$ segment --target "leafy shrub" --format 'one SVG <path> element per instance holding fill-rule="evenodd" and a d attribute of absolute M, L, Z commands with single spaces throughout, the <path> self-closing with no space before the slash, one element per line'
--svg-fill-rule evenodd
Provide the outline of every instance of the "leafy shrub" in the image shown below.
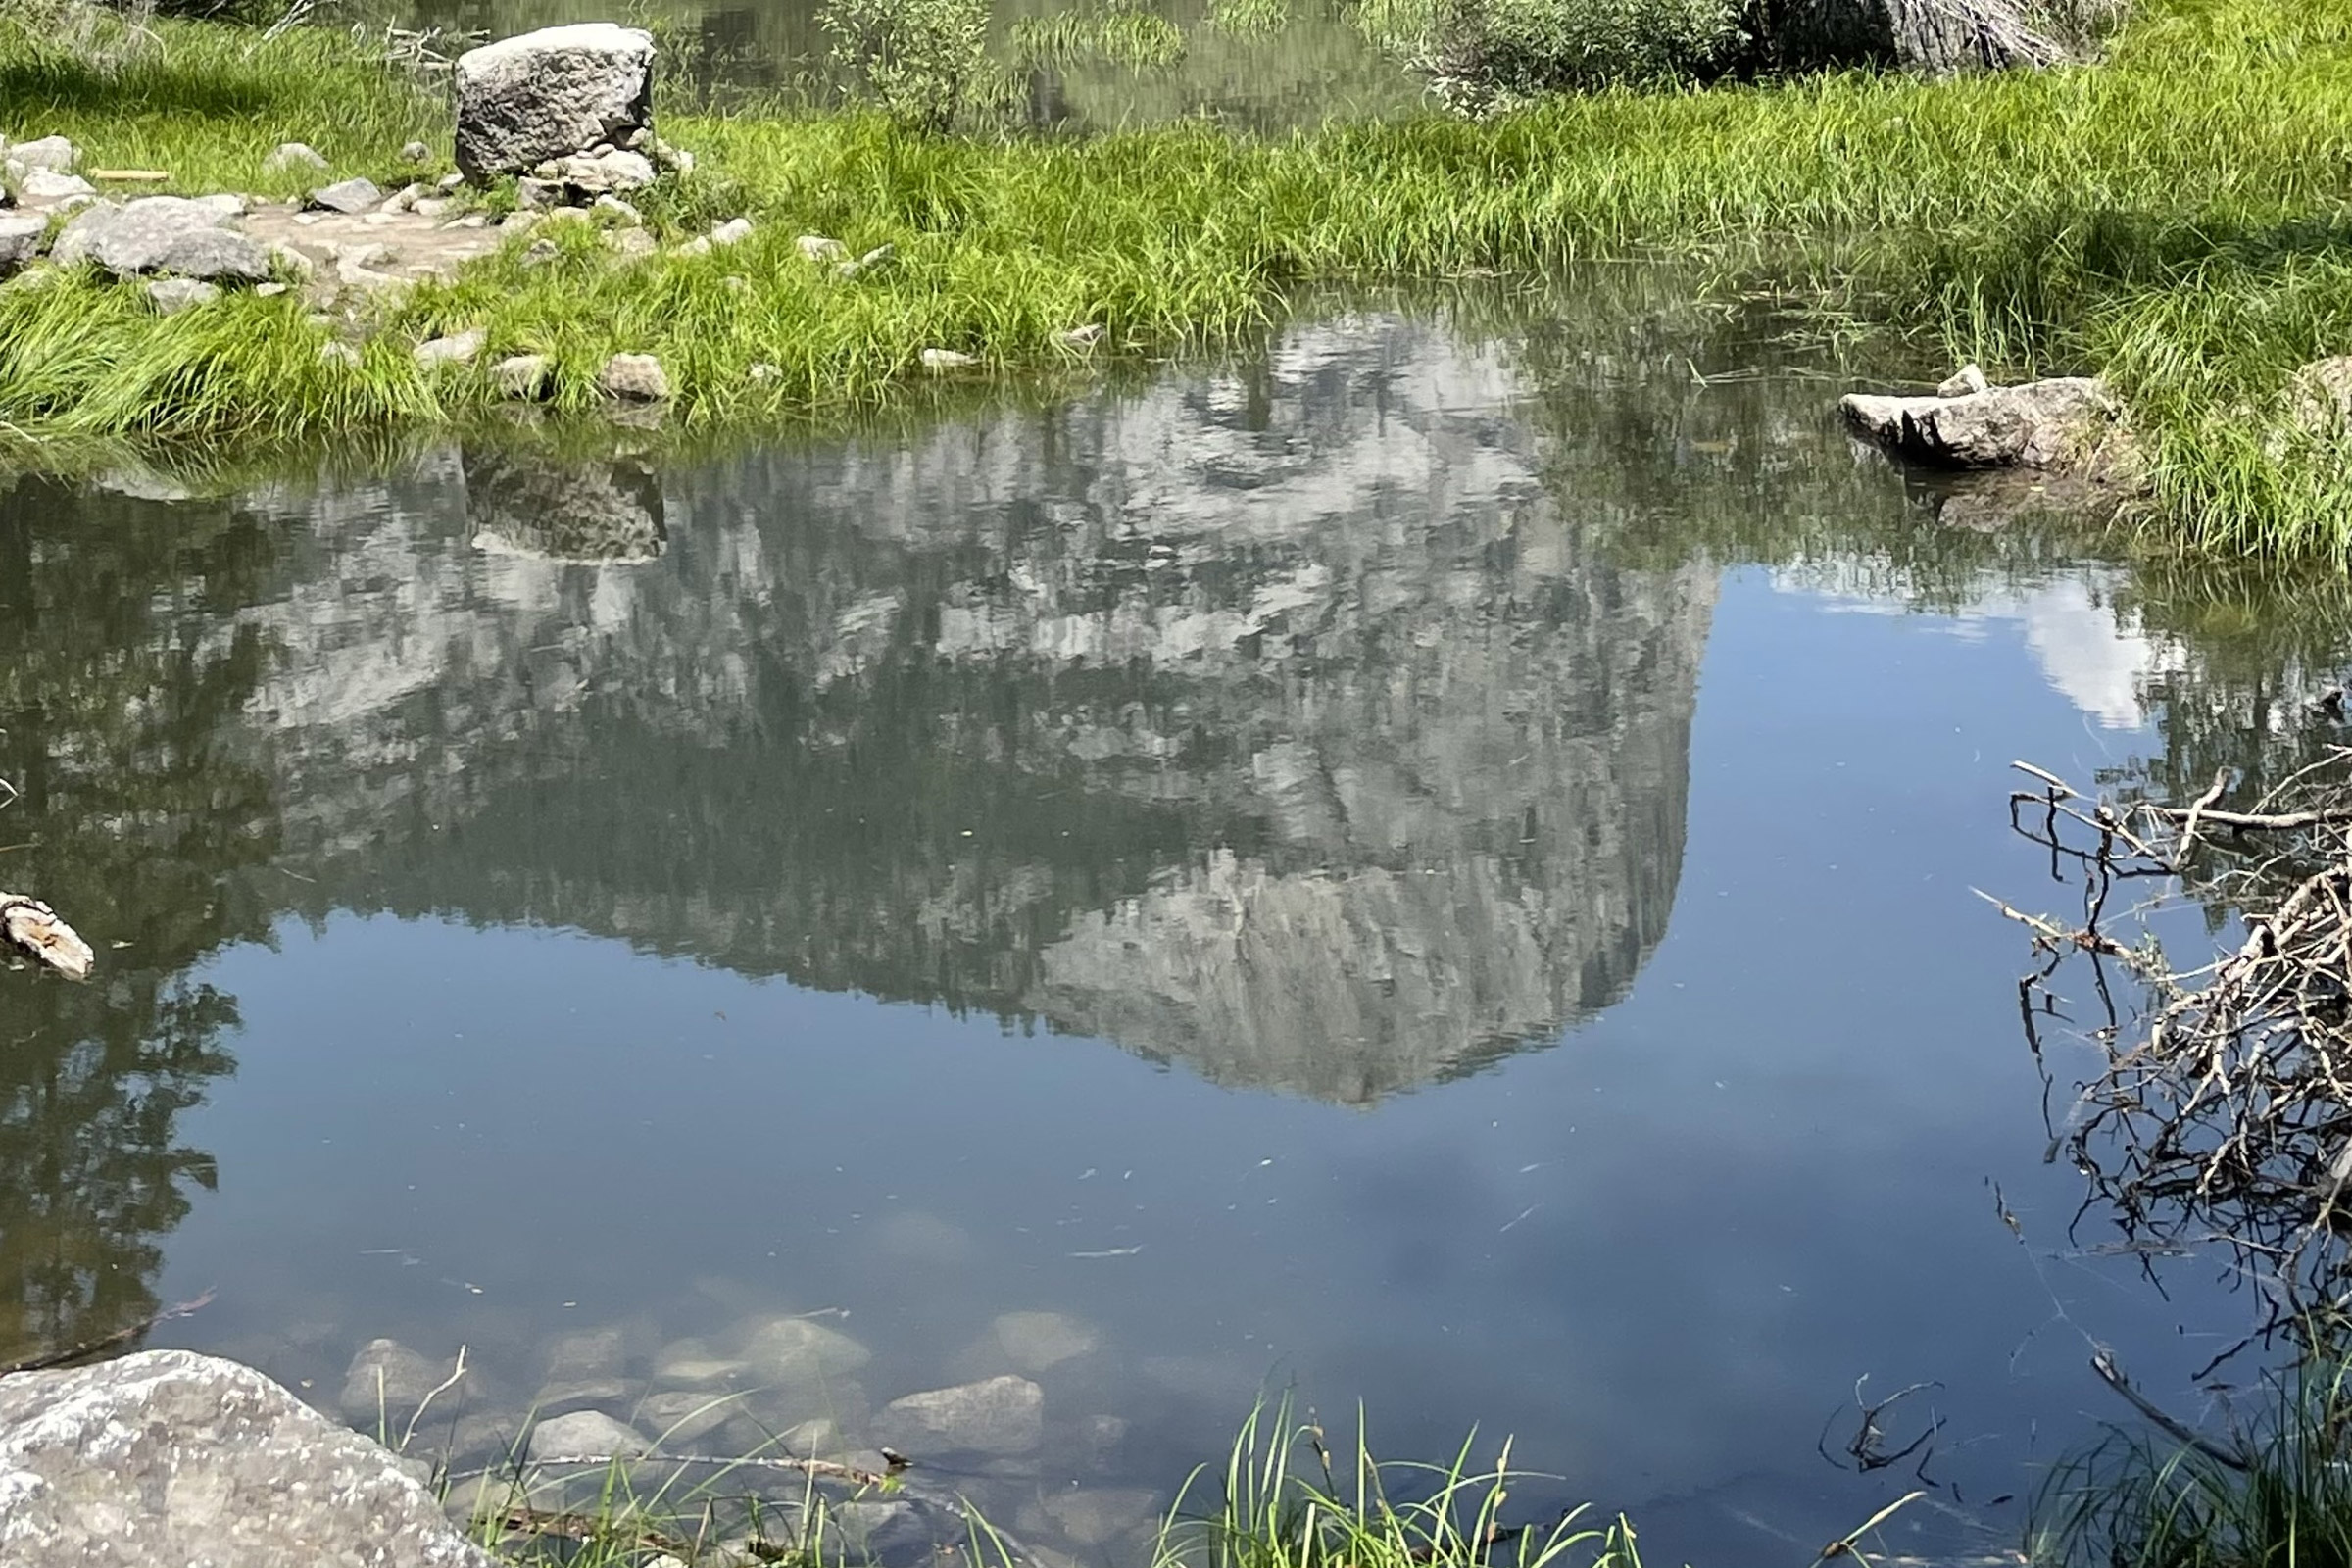
<path fill-rule="evenodd" d="M 1418 50 L 1421 65 L 1440 94 L 1454 106 L 1474 113 L 1505 108 L 1546 92 L 1590 90 L 1616 85 L 1657 85 L 1708 79 L 1731 70 L 1745 43 L 1740 0 L 1441 0 Z"/>
<path fill-rule="evenodd" d="M 851 76 L 853 84 L 901 126 L 942 135 L 999 107 L 1008 88 L 1004 74 L 987 54 L 989 16 L 988 0 L 826 0 L 817 19 L 832 42 L 831 59 Z"/>

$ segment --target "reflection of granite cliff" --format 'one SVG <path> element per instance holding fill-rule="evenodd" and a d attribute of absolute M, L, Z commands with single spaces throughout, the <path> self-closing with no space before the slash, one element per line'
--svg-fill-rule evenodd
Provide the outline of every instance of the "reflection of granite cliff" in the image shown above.
<path fill-rule="evenodd" d="M 667 554 L 652 564 L 587 566 L 544 524 L 529 556 L 468 552 L 464 490 L 484 466 L 439 459 L 373 492 L 273 502 L 313 530 L 322 560 L 288 600 L 253 612 L 286 659 L 256 704 L 288 783 L 288 845 L 329 873 L 320 901 L 568 923 L 752 971 L 1045 1019 L 1229 1079 L 1363 1102 L 1544 1036 L 1621 993 L 1663 931 L 1679 868 L 1693 681 L 1713 595 L 1705 570 L 1623 571 L 1592 558 L 1577 518 L 1542 492 L 1500 365 L 1420 325 L 1373 319 L 1306 329 L 1250 373 L 1040 414 L 1005 412 L 894 442 L 768 453 L 666 478 Z M 599 538 L 629 536 L 609 514 L 618 487 L 597 470 Z"/>

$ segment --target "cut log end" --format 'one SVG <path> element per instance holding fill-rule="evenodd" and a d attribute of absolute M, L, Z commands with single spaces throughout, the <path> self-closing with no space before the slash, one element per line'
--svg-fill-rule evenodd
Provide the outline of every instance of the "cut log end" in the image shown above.
<path fill-rule="evenodd" d="M 43 901 L 21 895 L 0 893 L 0 935 L 6 945 L 72 980 L 84 980 L 90 972 L 95 959 L 92 948 Z"/>

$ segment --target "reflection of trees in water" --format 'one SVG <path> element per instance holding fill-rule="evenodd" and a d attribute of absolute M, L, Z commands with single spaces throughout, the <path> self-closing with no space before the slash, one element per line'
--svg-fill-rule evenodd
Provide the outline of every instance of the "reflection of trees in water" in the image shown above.
<path fill-rule="evenodd" d="M 268 782 L 232 758 L 234 725 L 261 670 L 265 652 L 252 634 L 222 636 L 209 614 L 251 600 L 270 562 L 264 532 L 220 509 L 168 508 L 22 481 L 0 496 L 0 755 L 24 798 L 0 814 L 7 881 L 50 894 L 102 948 L 100 977 L 77 987 L 29 972 L 0 973 L 0 1357 L 90 1339 L 146 1318 L 161 1237 L 186 1213 L 188 1184 L 211 1185 L 211 1156 L 175 1144 L 174 1118 L 233 1064 L 220 1042 L 236 1021 L 233 1002 L 186 975 L 190 965 L 224 942 L 263 935 L 269 911 L 232 874 L 265 861 L 272 851 Z"/>

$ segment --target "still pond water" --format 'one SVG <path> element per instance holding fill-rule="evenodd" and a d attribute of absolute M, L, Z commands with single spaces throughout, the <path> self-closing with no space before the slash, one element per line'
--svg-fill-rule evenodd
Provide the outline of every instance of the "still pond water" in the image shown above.
<path fill-rule="evenodd" d="M 2150 1290 L 2096 1227 L 2069 1239 L 2082 1183 L 2048 1162 L 2041 1083 L 2017 1027 L 2018 933 L 1970 891 L 2063 910 L 2069 896 L 2006 824 L 2007 762 L 2022 756 L 2082 778 L 2204 777 L 2304 743 L 2300 705 L 2328 654 L 2208 612 L 2023 525 L 1974 532 L 1841 438 L 1831 381 L 1637 312 L 1607 329 L 1439 305 L 1325 315 L 1259 353 L 1065 399 L 983 405 L 753 450 L 582 459 L 510 442 L 425 448 L 219 490 L 152 473 L 15 481 L 0 495 L 0 883 L 49 896 L 100 946 L 103 972 L 78 988 L 0 971 L 0 1349 L 64 1343 L 215 1293 L 149 1337 L 249 1359 L 361 1425 L 376 1424 L 371 1366 L 446 1365 L 461 1345 L 477 1369 L 419 1443 L 478 1462 L 539 1405 L 594 1406 L 652 1431 L 698 1390 L 757 1385 L 781 1316 L 822 1326 L 821 1378 L 764 1388 L 691 1448 L 724 1449 L 811 1417 L 887 1441 L 894 1398 L 998 1374 L 1042 1390 L 1042 1420 L 960 1453 L 916 1453 L 1034 1544 L 1098 1563 L 1128 1562 L 1152 1511 L 1263 1388 L 1352 1418 L 1391 1455 L 1449 1453 L 1474 1424 L 1560 1490 L 1632 1512 L 1656 1562 L 1809 1561 L 1820 1544 L 1921 1481 L 1837 1468 L 1865 1396 L 1933 1383 L 1888 1416 L 1890 1447 L 1943 1424 L 1922 1450 L 1931 1496 L 1897 1523 L 1913 1548 L 1947 1560 L 1997 1552 L 2040 1466 L 2121 1415 L 2086 1368 L 2091 1341 L 2114 1343 L 2141 1383 L 2193 1412 L 2188 1377 L 2250 1314 L 2200 1273 Z"/>

